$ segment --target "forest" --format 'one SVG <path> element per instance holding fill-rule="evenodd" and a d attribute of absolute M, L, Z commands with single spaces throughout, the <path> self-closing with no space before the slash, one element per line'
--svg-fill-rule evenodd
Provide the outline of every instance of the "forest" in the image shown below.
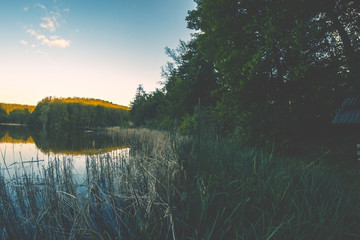
<path fill-rule="evenodd" d="M 351 86 L 359 91 L 360 15 L 360 2 L 347 0 L 287 1 L 246 0 L 242 1 L 227 0 L 223 1 L 196 0 L 197 8 L 189 12 L 187 18 L 188 27 L 193 30 L 192 39 L 187 42 L 181 41 L 177 49 L 166 48 L 165 52 L 172 59 L 162 69 L 163 82 L 162 87 L 152 92 L 145 92 L 141 84 L 138 88 L 134 100 L 131 104 L 130 118 L 136 125 L 145 125 L 151 127 L 170 128 L 176 125 L 185 133 L 192 132 L 201 123 L 218 135 L 230 135 L 248 142 L 263 142 L 280 141 L 302 135 L 315 135 L 328 131 L 332 119 L 339 109 Z"/>
<path fill-rule="evenodd" d="M 0 181 L 0 233 L 3 239 L 195 239 L 252 239 L 256 240 L 291 239 L 299 240 L 310 239 L 360 239 L 360 207 L 359 148 L 359 125 L 337 126 L 332 121 L 350 95 L 360 97 L 360 0 L 195 0 L 196 8 L 188 12 L 186 20 L 189 28 L 193 30 L 191 41 L 181 41 L 176 49 L 164 48 L 171 60 L 162 67 L 162 86 L 148 93 L 140 83 L 129 109 L 93 99 L 65 99 L 48 97 L 41 100 L 33 111 L 18 109 L 8 112 L 0 107 L 0 122 L 24 122 L 41 130 L 34 134 L 29 129 L 25 133 L 17 126 L 13 132 L 0 129 L 0 136 L 6 141 L 13 139 L 37 142 L 38 147 L 46 152 L 62 153 L 72 149 L 71 156 L 49 158 L 46 165 L 39 165 L 43 170 L 39 175 L 30 168 L 28 173 L 11 175 L 5 160 L 5 150 L 0 149 L 4 165 Z M 96 147 L 102 148 L 86 156 L 84 179 L 80 181 L 76 155 Z M 118 126 L 97 131 L 78 131 L 85 136 L 74 141 L 75 129 L 102 127 L 112 125 Z M 98 154 L 103 149 L 113 149 L 117 146 L 126 146 L 125 154 Z M 129 122 L 135 123 L 136 128 L 121 127 Z M 43 129 L 64 129 L 72 131 L 43 131 Z M 352 108 L 359 112 L 360 100 Z M 20 154 L 19 164 L 25 166 Z M 106 135 L 105 140 L 98 138 L 101 134 Z"/>
<path fill-rule="evenodd" d="M 45 128 L 65 130 L 74 129 L 93 128 L 124 125 L 128 123 L 128 116 L 129 108 L 124 106 L 114 104 L 103 100 L 88 98 L 63 98 L 47 97 L 38 102 L 37 106 L 17 105 L 13 105 L 13 109 L 8 112 L 0 105 L 0 123 L 10 123 L 23 124 Z M 2 104 L 7 106 L 10 104 Z"/>
<path fill-rule="evenodd" d="M 31 114 L 35 108 L 35 106 L 31 105 L 17 104 L 1 103 L 0 104 L 0 108 L 1 108 L 6 111 L 7 115 L 8 114 L 14 110 L 23 110 L 27 109 Z"/>

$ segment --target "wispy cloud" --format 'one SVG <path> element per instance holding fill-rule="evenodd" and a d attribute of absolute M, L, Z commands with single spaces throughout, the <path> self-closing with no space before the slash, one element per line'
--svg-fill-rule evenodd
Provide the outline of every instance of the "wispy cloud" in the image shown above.
<path fill-rule="evenodd" d="M 66 22 L 61 15 L 61 14 L 65 12 L 69 12 L 71 10 L 68 8 L 63 9 L 60 11 L 58 6 L 47 8 L 49 7 L 42 4 L 37 4 L 36 6 L 42 9 L 44 14 L 41 18 L 42 21 L 39 24 L 37 29 L 34 25 L 30 25 L 30 27 L 24 27 L 27 33 L 33 37 L 42 45 L 50 47 L 59 48 L 66 48 L 71 45 L 71 41 L 59 36 L 54 34 L 57 30 L 59 28 Z M 24 40 L 19 41 L 21 44 L 30 46 L 34 49 L 40 47 L 32 43 L 25 42 Z M 24 11 L 28 11 L 28 8 L 24 8 Z"/>
<path fill-rule="evenodd" d="M 31 29 L 30 29 L 26 31 L 28 32 L 26 33 L 28 33 L 32 36 L 36 36 L 39 34 L 37 32 Z"/>
<path fill-rule="evenodd" d="M 45 17 L 41 19 L 45 21 L 48 23 L 41 23 L 40 25 L 41 27 L 46 29 L 50 31 L 51 32 L 55 32 L 56 30 L 56 26 L 55 28 L 56 22 L 56 18 L 54 17 L 52 17 L 52 19 L 49 17 Z"/>
<path fill-rule="evenodd" d="M 29 7 L 24 7 L 23 9 L 26 13 L 29 9 Z"/>
<path fill-rule="evenodd" d="M 61 38 L 58 36 L 50 36 L 49 38 L 44 35 L 37 32 L 31 29 L 27 30 L 27 32 L 32 36 L 37 37 L 35 38 L 41 42 L 41 44 L 46 45 L 49 47 L 65 48 L 70 46 L 71 42 L 72 41 Z"/>
<path fill-rule="evenodd" d="M 28 45 L 28 42 L 24 41 L 26 40 L 21 40 L 20 43 L 21 44 L 25 46 Z"/>
<path fill-rule="evenodd" d="M 33 36 L 37 36 L 39 34 L 37 32 L 31 29 L 30 29 L 26 31 L 28 32 L 26 33 L 28 33 Z"/>
<path fill-rule="evenodd" d="M 45 10 L 48 9 L 44 6 L 46 5 L 40 4 L 37 5 L 37 6 Z"/>
<path fill-rule="evenodd" d="M 50 39 L 51 40 L 47 43 L 46 44 L 51 47 L 54 46 L 54 47 L 63 48 L 69 47 L 71 42 L 70 40 L 63 39 L 57 36 L 51 36 Z"/>

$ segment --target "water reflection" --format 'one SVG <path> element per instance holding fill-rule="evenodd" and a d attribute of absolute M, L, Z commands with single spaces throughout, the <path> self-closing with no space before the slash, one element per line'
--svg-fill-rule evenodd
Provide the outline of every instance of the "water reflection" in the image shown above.
<path fill-rule="evenodd" d="M 0 125 L 0 143 L 34 143 L 34 140 L 32 139 L 30 131 L 31 129 L 26 127 L 20 126 L 6 126 Z"/>
<path fill-rule="evenodd" d="M 10 143 L 35 144 L 40 151 L 44 153 L 78 155 L 84 155 L 90 153 L 100 153 L 109 152 L 118 149 L 127 148 L 124 145 L 112 137 L 100 131 L 43 131 L 37 131 L 28 127 L 18 126 L 0 126 L 0 143 Z"/>
<path fill-rule="evenodd" d="M 20 176 L 25 173 L 34 177 L 41 177 L 42 170 L 50 162 L 56 161 L 71 160 L 71 164 L 80 181 L 82 180 L 86 170 L 86 159 L 91 156 L 104 157 L 108 156 L 113 157 L 126 157 L 129 153 L 129 149 L 117 140 L 101 131 L 90 132 L 80 131 L 38 131 L 35 129 L 19 126 L 0 126 L 0 163 L 1 175 L 9 179 L 18 174 Z"/>

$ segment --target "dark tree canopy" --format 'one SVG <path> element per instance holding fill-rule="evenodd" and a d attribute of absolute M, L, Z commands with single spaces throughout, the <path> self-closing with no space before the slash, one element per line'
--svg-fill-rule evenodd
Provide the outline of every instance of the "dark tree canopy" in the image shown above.
<path fill-rule="evenodd" d="M 0 123 L 6 123 L 8 120 L 8 116 L 6 111 L 0 106 Z"/>
<path fill-rule="evenodd" d="M 224 130 L 246 140 L 260 141 L 293 136 L 302 133 L 304 129 L 313 130 L 329 124 L 338 109 L 350 86 L 360 82 L 359 66 L 360 8 L 358 1 L 340 0 L 297 1 L 269 0 L 225 0 L 221 1 L 205 0 L 196 0 L 197 8 L 189 12 L 187 19 L 189 28 L 197 30 L 189 43 L 181 42 L 177 50 L 166 49 L 166 53 L 174 60 L 162 70 L 165 77 L 163 92 L 163 103 L 156 104 L 162 108 L 154 111 L 165 119 L 184 121 L 195 113 L 194 109 L 200 102 L 209 116 L 217 120 Z M 150 97 L 144 97 L 144 104 Z"/>

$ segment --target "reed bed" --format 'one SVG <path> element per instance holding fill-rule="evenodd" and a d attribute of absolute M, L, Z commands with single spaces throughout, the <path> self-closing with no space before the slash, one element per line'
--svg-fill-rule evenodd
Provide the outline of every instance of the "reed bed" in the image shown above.
<path fill-rule="evenodd" d="M 125 142 L 130 148 L 129 155 L 89 155 L 86 160 L 86 172 L 84 180 L 80 183 L 70 159 L 52 159 L 40 175 L 27 174 L 17 175 L 10 179 L 0 176 L 0 239 L 267 239 L 360 239 L 360 231 L 358 227 L 360 222 L 359 189 L 356 184 L 350 188 L 344 188 L 340 180 L 323 172 L 318 161 L 306 164 L 258 150 L 242 147 L 239 143 L 228 140 L 208 140 L 182 136 L 178 134 L 144 129 L 110 129 L 109 133 L 115 140 Z"/>

